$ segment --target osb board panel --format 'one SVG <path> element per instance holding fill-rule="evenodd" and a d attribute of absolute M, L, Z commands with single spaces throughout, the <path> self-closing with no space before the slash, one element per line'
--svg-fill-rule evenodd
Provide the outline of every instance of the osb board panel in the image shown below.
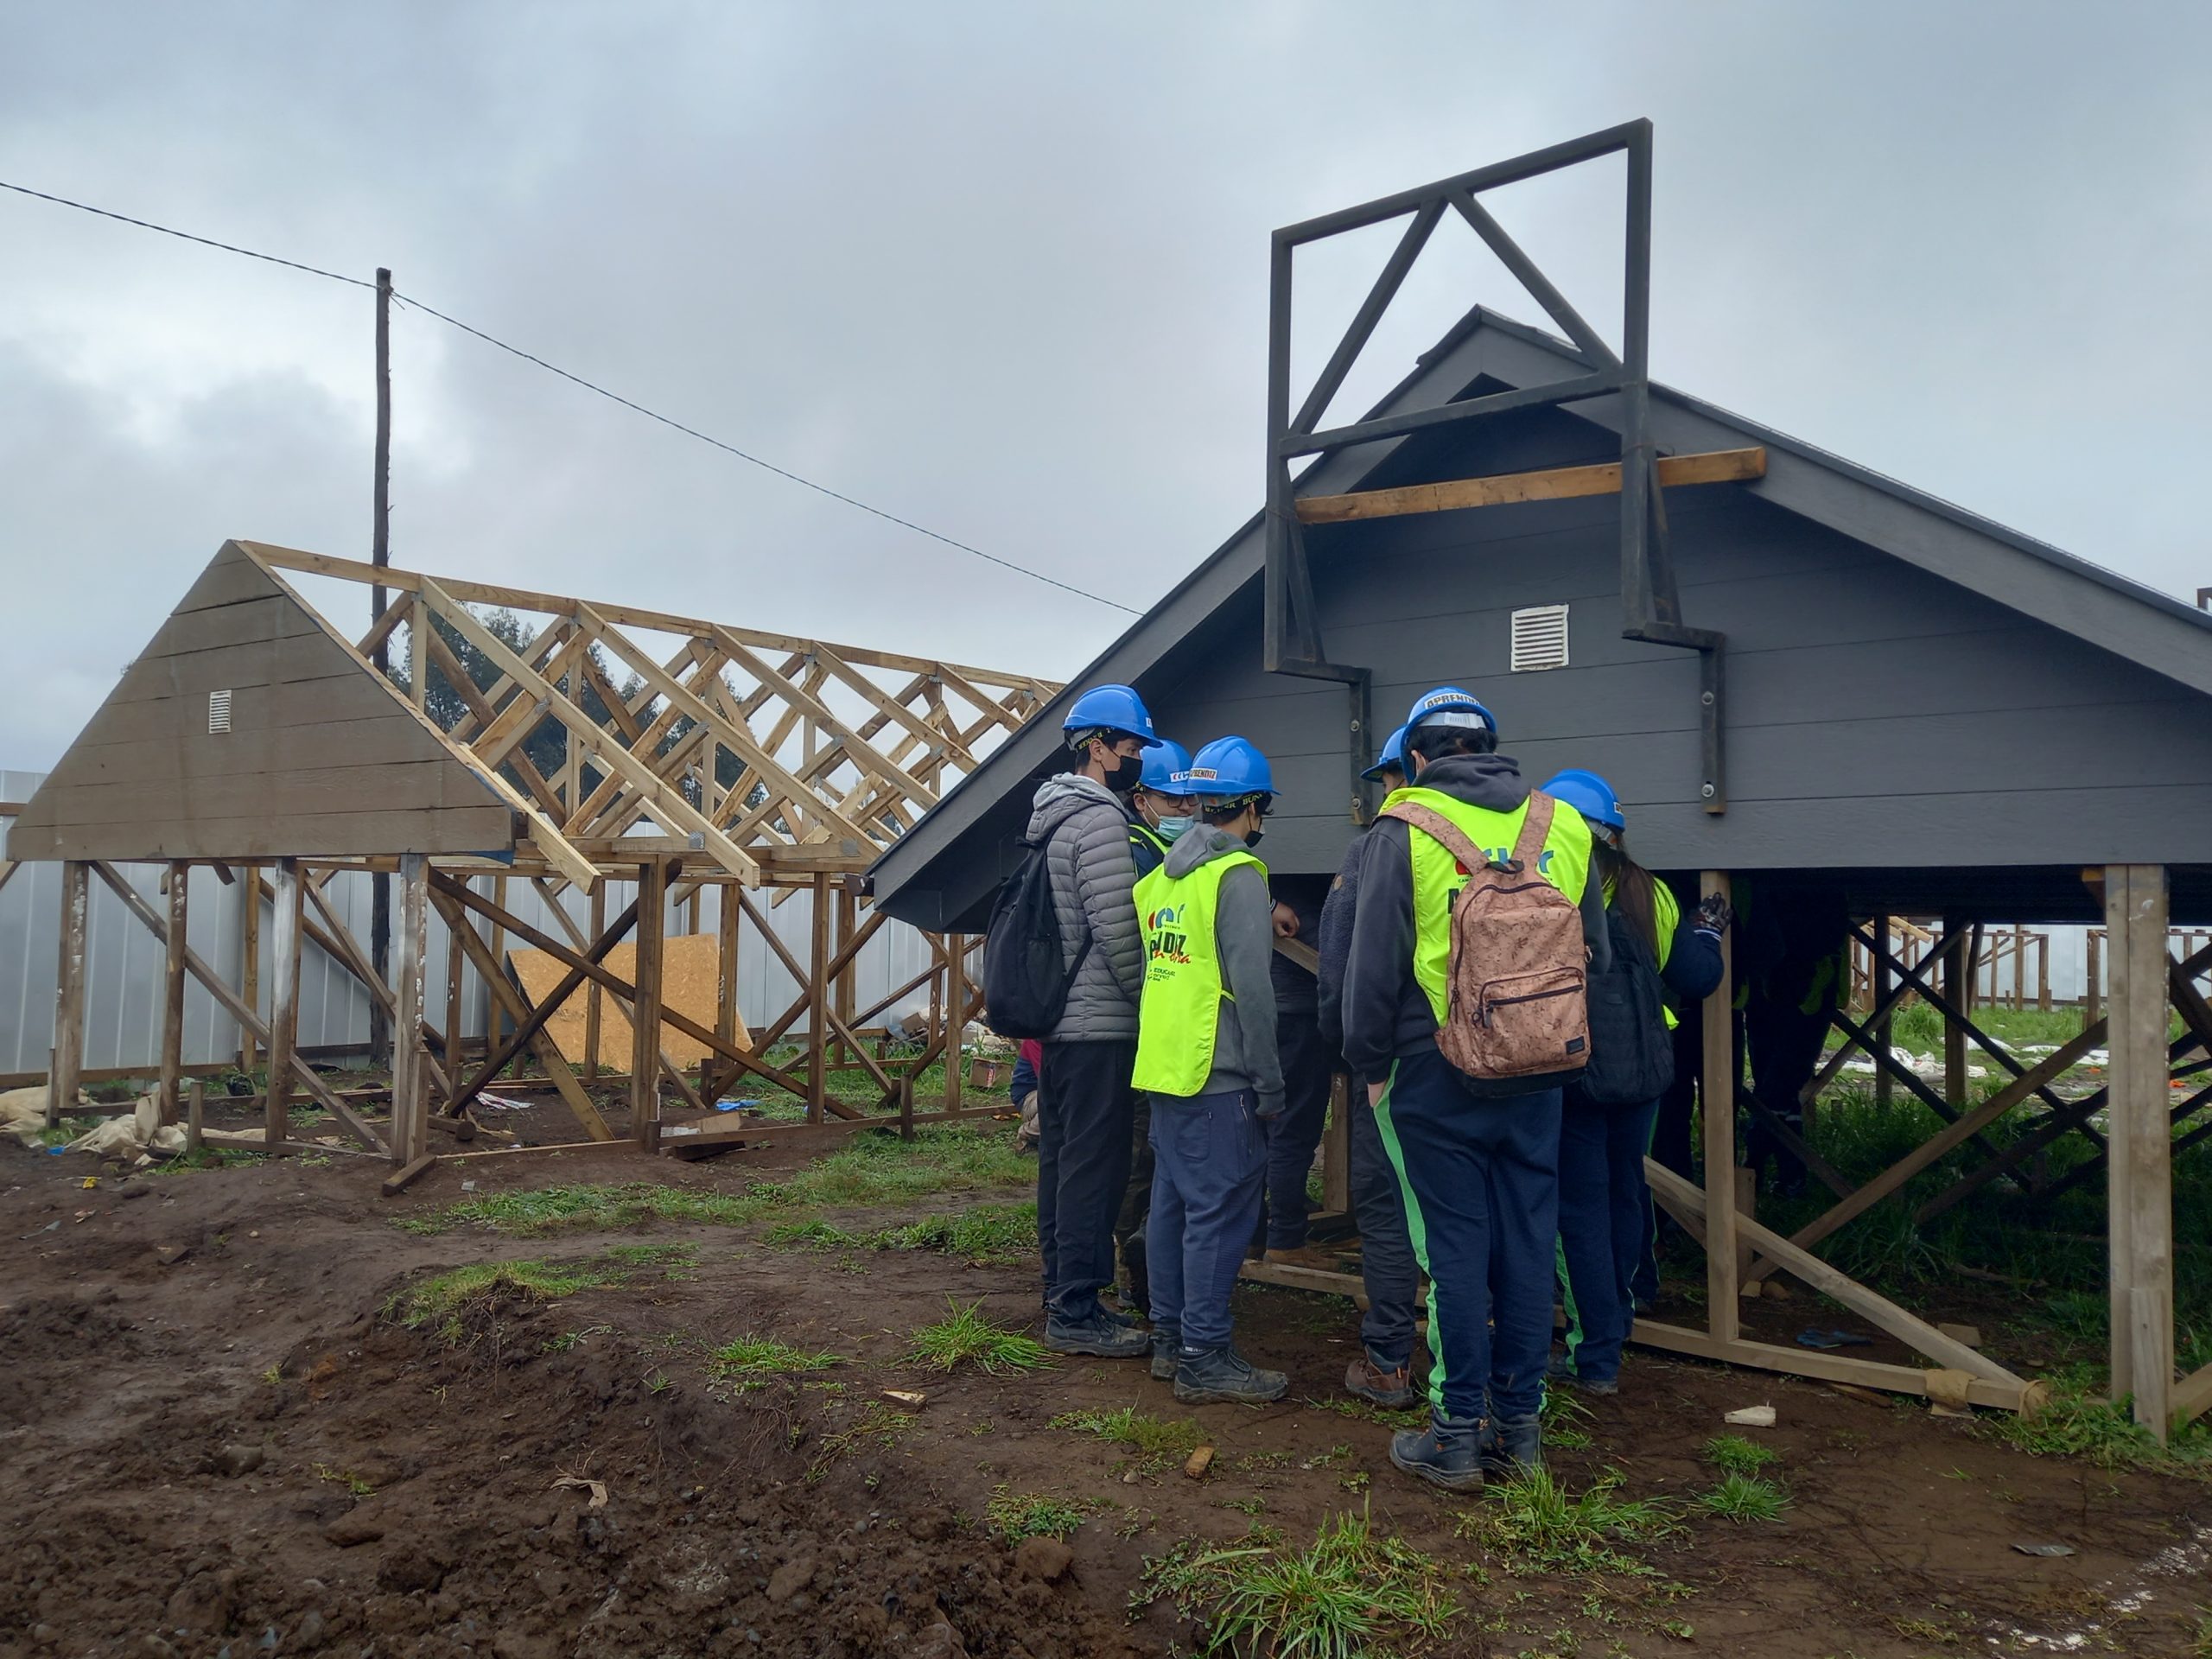
<path fill-rule="evenodd" d="M 664 1006 L 712 1030 L 715 1025 L 719 945 L 716 935 L 703 934 L 667 938 L 664 944 L 663 998 Z M 507 951 L 507 960 L 534 1006 L 550 995 L 569 970 L 564 962 L 542 950 L 518 949 Z M 602 993 L 598 1062 L 601 1069 L 626 1073 L 632 1059 L 630 1020 L 612 997 Z M 580 988 L 547 1021 L 547 1029 L 563 1058 L 573 1065 L 582 1065 L 585 1054 L 587 986 Z M 704 1045 L 671 1027 L 662 1026 L 661 1047 L 671 1062 L 680 1067 L 694 1066 L 709 1052 Z M 609 953 L 603 964 L 620 979 L 634 983 L 636 944 L 624 942 Z M 738 1047 L 751 1050 L 750 1033 L 740 1014 L 734 1036 Z"/>

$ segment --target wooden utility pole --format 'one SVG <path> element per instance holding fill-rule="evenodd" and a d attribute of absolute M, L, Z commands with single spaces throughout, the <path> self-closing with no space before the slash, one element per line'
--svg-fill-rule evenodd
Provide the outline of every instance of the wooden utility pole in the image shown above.
<path fill-rule="evenodd" d="M 391 270 L 380 267 L 376 273 L 375 367 L 376 404 L 375 450 L 372 477 L 372 564 L 378 569 L 389 567 L 389 484 L 391 438 L 390 316 L 392 288 Z M 371 956 L 377 975 L 389 984 L 391 912 L 391 875 L 380 870 L 372 877 Z M 379 999 L 370 998 L 370 1062 L 372 1066 L 388 1064 L 392 1052 L 390 1019 Z M 382 620 L 387 606 L 386 589 L 379 584 L 371 587 L 372 622 Z M 379 675 L 389 673 L 388 641 L 379 638 L 372 660 Z M 427 656 L 421 650 L 410 652 L 412 671 L 418 675 L 427 671 Z M 419 627 L 419 620 L 410 619 L 410 632 Z"/>

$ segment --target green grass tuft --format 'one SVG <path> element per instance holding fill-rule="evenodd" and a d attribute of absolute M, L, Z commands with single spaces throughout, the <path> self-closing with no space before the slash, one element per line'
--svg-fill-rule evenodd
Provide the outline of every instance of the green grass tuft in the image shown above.
<path fill-rule="evenodd" d="M 979 1205 L 954 1215 L 935 1216 L 906 1224 L 855 1233 L 819 1218 L 772 1226 L 762 1236 L 762 1242 L 773 1248 L 823 1252 L 850 1249 L 894 1250 L 936 1250 L 969 1260 L 1000 1260 L 1029 1255 L 1036 1247 L 1036 1213 L 1034 1202 L 1011 1205 Z"/>
<path fill-rule="evenodd" d="M 1701 1451 L 1702 1459 L 1728 1474 L 1756 1475 L 1763 1469 L 1781 1460 L 1778 1452 L 1741 1435 L 1723 1434 L 1707 1440 Z"/>
<path fill-rule="evenodd" d="M 1186 1458 L 1201 1442 L 1202 1432 L 1196 1421 L 1160 1419 L 1129 1407 L 1111 1411 L 1082 1410 L 1051 1418 L 1048 1426 L 1091 1434 L 1151 1459 Z"/>
<path fill-rule="evenodd" d="M 505 1262 L 474 1264 L 432 1276 L 395 1294 L 385 1304 L 385 1314 L 412 1330 L 435 1325 L 439 1335 L 448 1342 L 459 1341 L 464 1333 L 461 1315 L 467 1309 L 507 1293 L 541 1301 L 556 1300 L 584 1290 L 619 1283 L 625 1275 L 619 1267 L 588 1262 L 557 1263 L 531 1260 Z"/>
<path fill-rule="evenodd" d="M 842 1357 L 831 1352 L 808 1353 L 779 1341 L 748 1333 L 710 1351 L 708 1365 L 709 1374 L 720 1378 L 760 1378 L 780 1374 L 823 1370 L 841 1363 Z"/>
<path fill-rule="evenodd" d="M 1698 1496 L 1695 1502 L 1708 1512 L 1739 1523 L 1756 1522 L 1769 1522 L 1779 1520 L 1791 1502 L 1786 1491 L 1774 1482 L 1745 1472 L 1729 1472 L 1713 1490 Z"/>
<path fill-rule="evenodd" d="M 2202 1430 L 2177 1437 L 2173 1450 L 2160 1446 L 2148 1428 L 2134 1422 L 2130 1407 L 2124 1402 L 2105 1402 L 2092 1392 L 2089 1373 L 2080 1368 L 2049 1378 L 2052 1396 L 2034 1416 L 2007 1413 L 1982 1419 L 1981 1431 L 2033 1456 L 2081 1456 L 2106 1469 L 2171 1461 L 2177 1452 L 2202 1452 Z"/>
<path fill-rule="evenodd" d="M 1461 1517 L 1456 1530 L 1512 1558 L 1512 1571 L 1628 1572 L 1646 1575 L 1651 1570 L 1613 1548 L 1616 1544 L 1650 1543 L 1681 1530 L 1673 1507 L 1662 1499 L 1624 1500 L 1616 1496 L 1623 1478 L 1614 1471 L 1575 1497 L 1546 1468 L 1539 1467 L 1522 1475 L 1490 1483 L 1484 1492 L 1497 1501 Z"/>
<path fill-rule="evenodd" d="M 1133 1611 L 1165 1598 L 1200 1627 L 1198 1654 L 1323 1659 L 1359 1659 L 1359 1656 L 1415 1656 L 1442 1639 L 1459 1611 L 1452 1586 L 1455 1574 L 1395 1537 L 1376 1537 L 1366 1515 L 1344 1514 L 1322 1522 L 1313 1545 L 1299 1553 L 1269 1541 L 1219 1549 L 1189 1540 L 1163 1556 L 1147 1559 L 1142 1581 L 1131 1598 Z"/>
<path fill-rule="evenodd" d="M 1588 1451 L 1595 1446 L 1594 1439 L 1585 1426 L 1592 1417 L 1587 1407 L 1564 1389 L 1547 1387 L 1541 1408 L 1541 1429 L 1543 1444 L 1556 1449 L 1569 1451 Z"/>
<path fill-rule="evenodd" d="M 1084 1510 L 1068 1501 L 1044 1496 L 1013 1494 L 1002 1484 L 995 1488 L 986 1506 L 986 1520 L 991 1531 L 1012 1545 L 1039 1535 L 1065 1541 L 1084 1523 Z"/>
<path fill-rule="evenodd" d="M 993 1376 L 1037 1370 L 1049 1363 L 1050 1353 L 1037 1339 L 1020 1332 L 995 1325 L 982 1316 L 981 1300 L 963 1308 L 948 1299 L 949 1317 L 912 1332 L 910 1357 L 950 1373 L 963 1365 L 972 1365 Z"/>

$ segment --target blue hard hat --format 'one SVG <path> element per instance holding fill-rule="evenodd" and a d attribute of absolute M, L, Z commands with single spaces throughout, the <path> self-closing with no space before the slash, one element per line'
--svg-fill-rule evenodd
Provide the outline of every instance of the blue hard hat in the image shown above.
<path fill-rule="evenodd" d="M 1120 684 L 1107 684 L 1091 688 L 1077 696 L 1063 722 L 1064 733 L 1108 730 L 1128 733 L 1139 738 L 1147 746 L 1160 743 L 1146 706 L 1134 687 Z"/>
<path fill-rule="evenodd" d="M 1190 753 L 1174 741 L 1163 739 L 1143 752 L 1139 787 L 1151 793 L 1175 797 L 1185 797 L 1192 791 L 1184 774 L 1192 763 Z"/>
<path fill-rule="evenodd" d="M 1586 821 L 1618 831 L 1624 828 L 1623 810 L 1611 785 L 1601 776 L 1586 769 L 1573 768 L 1562 771 L 1540 786 L 1541 791 L 1574 807 Z"/>
<path fill-rule="evenodd" d="M 1439 686 L 1416 699 L 1408 713 L 1405 730 L 1408 733 L 1427 723 L 1468 728 L 1479 727 L 1496 734 L 1498 727 L 1491 711 L 1468 691 L 1455 686 Z"/>
<path fill-rule="evenodd" d="M 1408 728 L 1401 726 L 1391 733 L 1375 764 L 1363 772 L 1361 777 L 1369 780 L 1378 780 L 1386 766 L 1395 766 L 1402 772 L 1406 771 L 1405 744 Z"/>
<path fill-rule="evenodd" d="M 1253 744 L 1240 736 L 1224 736 L 1205 745 L 1193 758 L 1190 767 L 1183 773 L 1189 794 L 1210 799 L 1223 800 L 1253 795 L 1274 793 L 1271 769 L 1265 755 Z"/>

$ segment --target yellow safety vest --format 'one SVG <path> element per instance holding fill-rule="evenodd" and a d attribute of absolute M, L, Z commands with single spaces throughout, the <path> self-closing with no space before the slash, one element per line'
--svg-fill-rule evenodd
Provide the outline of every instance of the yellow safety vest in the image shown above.
<path fill-rule="evenodd" d="M 1141 874 L 1148 874 L 1157 870 L 1164 861 L 1170 844 L 1149 826 L 1141 822 L 1132 821 L 1128 830 L 1133 861 Z"/>
<path fill-rule="evenodd" d="M 1248 851 L 1236 851 L 1210 861 L 1182 878 L 1170 878 L 1163 867 L 1140 880 L 1134 892 L 1147 959 L 1140 1005 L 1140 1029 L 1133 1086 L 1148 1092 L 1187 1098 L 1201 1092 L 1211 1072 L 1220 1003 L 1225 995 L 1215 927 L 1221 883 L 1230 869 L 1249 864 L 1266 875 L 1265 864 Z"/>
<path fill-rule="evenodd" d="M 1414 964 L 1416 979 L 1429 1001 L 1440 1028 L 1447 1016 L 1452 905 L 1472 876 L 1441 843 L 1408 825 L 1416 936 Z M 1385 804 L 1404 801 L 1426 805 L 1451 821 L 1478 847 L 1494 858 L 1510 858 L 1527 816 L 1527 801 L 1508 813 L 1472 806 L 1445 793 L 1415 785 L 1391 793 Z M 1586 887 L 1591 860 L 1591 833 L 1587 823 L 1576 810 L 1562 805 L 1556 809 L 1538 860 L 1538 874 L 1579 906 Z"/>

